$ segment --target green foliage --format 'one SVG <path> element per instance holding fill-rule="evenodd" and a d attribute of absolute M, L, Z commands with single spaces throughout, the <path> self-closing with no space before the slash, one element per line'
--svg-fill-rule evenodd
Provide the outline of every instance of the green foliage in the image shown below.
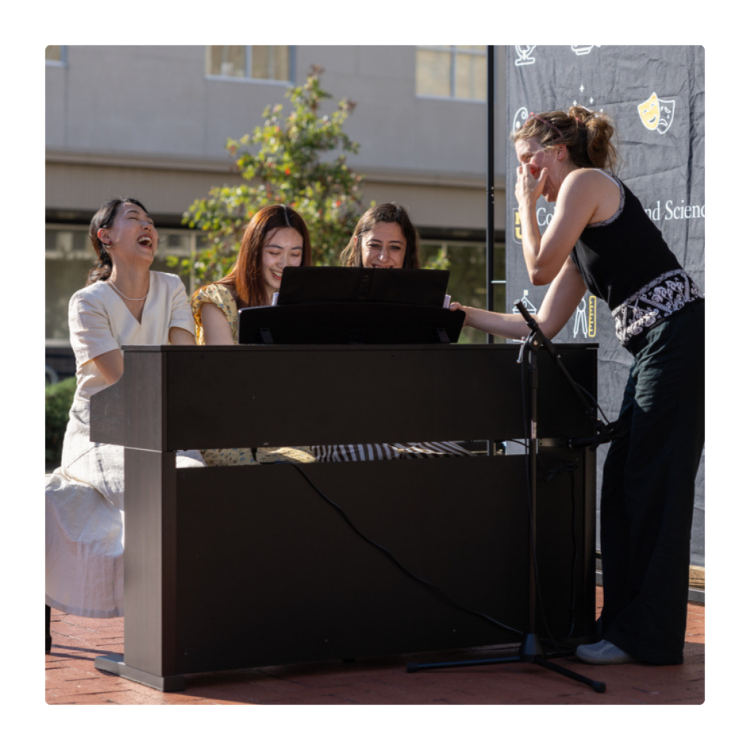
<path fill-rule="evenodd" d="M 60 465 L 61 460 L 63 440 L 76 387 L 76 377 L 71 377 L 54 384 L 46 384 L 45 389 L 45 425 L 46 439 L 45 462 L 47 468 L 53 469 Z"/>
<path fill-rule="evenodd" d="M 238 140 L 228 139 L 227 148 L 245 182 L 237 186 L 212 187 L 208 197 L 195 200 L 183 217 L 183 223 L 207 233 L 208 247 L 190 259 L 170 258 L 169 262 L 202 283 L 218 279 L 229 271 L 235 261 L 244 229 L 256 211 L 267 205 L 283 203 L 292 207 L 304 218 L 309 230 L 313 252 L 313 262 L 318 265 L 334 265 L 350 237 L 357 220 L 363 211 L 360 188 L 362 177 L 351 171 L 345 162 L 347 153 L 356 154 L 360 146 L 345 134 L 343 125 L 356 106 L 351 100 L 342 100 L 331 114 L 322 114 L 321 104 L 332 96 L 319 87 L 322 68 L 312 67 L 304 85 L 290 88 L 285 96 L 291 101 L 291 112 L 284 117 L 282 103 L 267 107 L 263 113 L 264 123 Z"/>

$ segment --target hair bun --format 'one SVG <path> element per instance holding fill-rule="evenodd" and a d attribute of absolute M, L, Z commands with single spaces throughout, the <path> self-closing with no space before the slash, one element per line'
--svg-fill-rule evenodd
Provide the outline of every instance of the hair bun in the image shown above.
<path fill-rule="evenodd" d="M 591 117 L 595 117 L 595 113 L 582 106 L 574 105 L 569 108 L 568 113 L 569 116 L 574 118 L 581 124 L 585 124 Z"/>

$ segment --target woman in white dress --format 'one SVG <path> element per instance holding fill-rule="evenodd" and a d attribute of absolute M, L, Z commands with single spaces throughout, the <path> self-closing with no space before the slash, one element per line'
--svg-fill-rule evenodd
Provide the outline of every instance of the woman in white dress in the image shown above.
<path fill-rule="evenodd" d="M 46 478 L 46 604 L 69 614 L 99 618 L 123 616 L 123 552 L 124 448 L 89 441 L 90 397 L 118 380 L 124 372 L 122 345 L 195 344 L 193 319 L 183 282 L 175 275 L 150 271 L 159 238 L 151 218 L 141 202 L 130 198 L 108 200 L 92 219 L 88 233 L 99 262 L 90 272 L 86 287 L 73 294 L 69 307 L 69 324 L 72 348 L 76 358 L 77 387 L 64 440 L 61 467 Z M 200 466 L 205 465 L 196 450 L 178 455 L 177 466 Z"/>

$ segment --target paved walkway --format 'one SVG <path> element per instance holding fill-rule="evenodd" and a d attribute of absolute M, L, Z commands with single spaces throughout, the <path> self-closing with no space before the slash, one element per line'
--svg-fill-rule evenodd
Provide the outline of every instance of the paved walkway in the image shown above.
<path fill-rule="evenodd" d="M 639 664 L 599 667 L 582 664 L 576 658 L 558 659 L 554 662 L 607 684 L 606 693 L 599 694 L 584 685 L 540 667 L 526 664 L 505 664 L 406 673 L 406 662 L 429 662 L 488 658 L 507 654 L 487 648 L 383 658 L 363 659 L 351 663 L 323 662 L 186 676 L 186 691 L 166 694 L 96 669 L 93 660 L 100 654 L 123 652 L 123 619 L 104 620 L 75 617 L 52 610 L 52 653 L 46 656 L 46 703 L 51 704 L 124 704 L 215 705 L 219 704 L 308 705 L 456 705 L 581 704 L 603 705 L 676 704 L 703 704 L 705 692 L 705 610 L 703 604 L 689 604 L 684 665 L 661 667 Z M 597 588 L 597 609 L 601 608 L 601 589 Z"/>

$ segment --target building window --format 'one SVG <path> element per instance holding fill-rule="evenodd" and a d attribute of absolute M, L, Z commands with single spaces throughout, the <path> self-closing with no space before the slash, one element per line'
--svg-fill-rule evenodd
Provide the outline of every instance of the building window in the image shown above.
<path fill-rule="evenodd" d="M 480 101 L 486 101 L 486 68 L 487 62 L 486 47 L 482 46 L 440 46 L 418 47 L 416 54 L 416 92 L 418 96 L 449 98 Z"/>
<path fill-rule="evenodd" d="M 422 265 L 447 258 L 449 262 L 450 277 L 447 292 L 453 300 L 469 306 L 486 309 L 487 305 L 486 254 L 486 244 L 478 242 L 458 241 L 422 240 L 420 244 Z M 501 312 L 505 311 L 505 244 L 496 244 L 494 250 L 494 270 L 493 299 L 494 309 Z M 485 333 L 473 328 L 464 327 L 457 343 L 477 344 L 486 342 L 488 337 Z M 500 343 L 503 339 L 495 339 Z"/>
<path fill-rule="evenodd" d="M 45 60 L 46 64 L 60 64 L 64 65 L 66 61 L 66 46 L 58 45 L 48 45 L 45 49 Z"/>
<path fill-rule="evenodd" d="M 288 46 L 207 46 L 206 51 L 206 76 L 236 80 L 275 81 L 286 83 L 291 82 L 292 58 L 292 48 Z"/>
<path fill-rule="evenodd" d="M 55 341 L 57 345 L 66 346 L 69 340 L 68 317 L 68 303 L 74 293 L 85 286 L 88 272 L 95 264 L 96 256 L 88 237 L 88 227 L 80 225 L 46 224 L 45 273 L 46 279 L 45 302 L 45 337 L 48 342 Z M 166 256 L 176 256 L 180 258 L 189 258 L 208 245 L 206 236 L 194 230 L 171 228 L 159 228 L 159 243 L 156 257 L 151 267 L 152 270 L 180 274 L 190 296 L 194 290 L 194 284 L 189 277 L 167 263 Z"/>

